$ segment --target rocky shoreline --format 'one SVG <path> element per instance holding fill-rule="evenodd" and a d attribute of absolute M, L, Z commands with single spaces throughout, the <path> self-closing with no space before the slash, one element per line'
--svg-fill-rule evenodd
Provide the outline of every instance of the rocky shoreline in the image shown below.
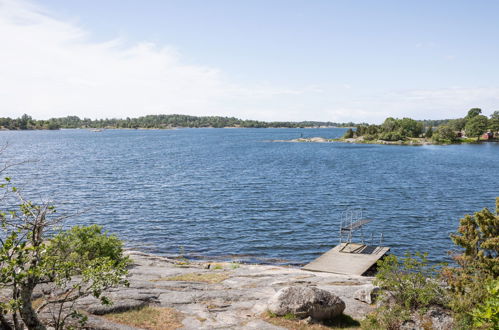
<path fill-rule="evenodd" d="M 287 140 L 274 140 L 271 142 L 283 142 L 298 143 L 302 142 L 309 143 L 331 143 L 338 142 L 358 144 L 372 144 L 395 145 L 415 145 L 413 146 L 429 145 L 436 144 L 424 139 L 418 139 L 414 138 L 407 140 L 394 141 L 374 140 L 364 140 L 363 137 L 357 138 L 347 138 L 329 139 L 321 137 L 312 137 L 308 138 L 299 138 Z"/>
<path fill-rule="evenodd" d="M 91 329 L 138 329 L 114 322 L 107 315 L 148 306 L 158 306 L 174 310 L 178 317 L 179 327 L 183 329 L 285 329 L 268 322 L 265 316 L 269 299 L 281 289 L 287 287 L 311 287 L 329 291 L 343 300 L 346 306 L 344 313 L 357 320 L 362 320 L 375 306 L 355 299 L 355 295 L 371 285 L 373 277 L 349 276 L 307 271 L 292 267 L 227 263 L 190 262 L 185 260 L 181 261 L 135 251 L 126 251 L 133 261 L 129 271 L 130 287 L 114 289 L 107 293 L 114 303 L 110 306 L 102 306 L 95 298 L 86 298 L 78 303 L 78 308 L 85 311 L 89 317 L 87 326 Z"/>
<path fill-rule="evenodd" d="M 436 143 L 424 138 L 412 138 L 405 140 L 394 141 L 376 140 L 366 140 L 362 137 L 354 138 L 345 138 L 329 139 L 321 137 L 311 137 L 309 138 L 299 138 L 287 140 L 273 140 L 270 142 L 279 142 L 298 143 L 302 142 L 309 143 L 341 143 L 364 144 L 393 145 L 423 146 L 426 145 L 446 145 L 441 143 Z M 484 142 L 497 142 L 495 141 L 481 141 L 479 142 L 475 141 L 471 142 L 465 141 L 460 141 L 462 142 L 452 144 L 472 144 Z"/>

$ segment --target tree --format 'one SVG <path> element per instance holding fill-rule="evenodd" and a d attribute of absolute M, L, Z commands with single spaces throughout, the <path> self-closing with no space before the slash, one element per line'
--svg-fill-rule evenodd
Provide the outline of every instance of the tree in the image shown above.
<path fill-rule="evenodd" d="M 423 130 L 423 125 L 422 123 L 410 118 L 404 118 L 398 121 L 402 130 L 402 134 L 405 136 L 414 137 L 418 137 L 422 134 Z"/>
<path fill-rule="evenodd" d="M 465 127 L 466 135 L 470 137 L 477 137 L 477 141 L 479 140 L 481 135 L 486 132 L 488 125 L 488 119 L 486 116 L 482 115 L 477 115 L 468 120 Z"/>
<path fill-rule="evenodd" d="M 429 126 L 425 133 L 425 137 L 428 138 L 432 138 L 433 134 L 433 127 L 431 126 Z"/>
<path fill-rule="evenodd" d="M 479 108 L 473 108 L 469 110 L 465 119 L 468 120 L 477 116 L 481 114 L 482 112 L 483 111 Z"/>
<path fill-rule="evenodd" d="M 454 119 L 449 121 L 448 125 L 455 131 L 462 131 L 464 128 L 466 124 L 466 119 L 464 118 L 457 118 L 459 119 Z"/>
<path fill-rule="evenodd" d="M 347 139 L 349 138 L 353 138 L 354 136 L 354 132 L 350 127 L 345 133 L 343 137 L 343 138 Z"/>
<path fill-rule="evenodd" d="M 460 220 L 460 224 L 456 233 L 451 235 L 451 239 L 458 247 L 462 248 L 462 252 L 454 256 L 457 266 L 444 269 L 442 273 L 447 282 L 450 286 L 453 293 L 451 303 L 452 309 L 456 312 L 460 322 L 468 326 L 471 326 L 473 318 L 472 310 L 483 302 L 493 298 L 490 295 L 485 284 L 490 283 L 499 278 L 499 197 L 497 197 L 495 214 L 485 208 L 481 211 L 477 212 L 473 215 L 466 215 Z M 497 296 L 495 296 L 495 301 L 498 301 Z"/>
<path fill-rule="evenodd" d="M 28 129 L 30 124 L 32 120 L 31 116 L 27 115 L 28 114 L 24 114 L 18 119 L 19 125 L 19 129 L 24 130 Z"/>
<path fill-rule="evenodd" d="M 489 129 L 494 133 L 495 133 L 499 132 L 499 111 L 495 111 L 490 117 L 489 122 Z"/>
<path fill-rule="evenodd" d="M 385 132 L 393 132 L 399 129 L 400 128 L 400 124 L 398 120 L 392 117 L 387 117 L 381 126 L 382 131 Z"/>
<path fill-rule="evenodd" d="M 442 125 L 441 127 L 440 125 L 432 135 L 432 140 L 439 143 L 447 143 L 454 142 L 457 140 L 455 131 L 449 126 L 447 125 Z"/>
<path fill-rule="evenodd" d="M 11 296 L 9 301 L 0 303 L 0 323 L 2 329 L 22 329 L 24 324 L 28 329 L 43 330 L 47 327 L 39 318 L 39 311 L 49 311 L 53 319 L 51 325 L 57 329 L 65 329 L 68 318 L 74 318 L 83 322 L 86 318 L 75 309 L 75 303 L 79 298 L 91 295 L 100 299 L 102 303 L 110 303 L 102 292 L 110 287 L 127 284 L 125 277 L 127 272 L 128 258 L 123 256 L 121 242 L 114 237 L 101 232 L 100 228 L 94 226 L 86 228 L 77 227 L 67 232 L 61 232 L 53 237 L 48 236 L 60 225 L 65 216 L 56 216 L 56 210 L 51 203 L 36 204 L 24 198 L 12 184 L 8 177 L 5 182 L 0 187 L 4 189 L 3 200 L 8 205 L 20 205 L 17 210 L 11 207 L 0 213 L 0 288 L 9 289 Z M 41 284 L 50 284 L 54 289 L 45 295 L 40 306 L 35 309 L 32 302 L 32 296 L 35 288 Z M 11 321 L 5 316 L 11 314 Z"/>
<path fill-rule="evenodd" d="M 464 265 L 475 264 L 474 268 L 488 273 L 495 278 L 499 277 L 499 196 L 496 200 L 496 210 L 495 214 L 485 208 L 481 211 L 477 212 L 472 216 L 466 214 L 460 221 L 460 225 L 457 232 L 451 236 L 452 241 L 458 246 L 464 249 L 463 254 L 457 257 L 459 264 Z"/>

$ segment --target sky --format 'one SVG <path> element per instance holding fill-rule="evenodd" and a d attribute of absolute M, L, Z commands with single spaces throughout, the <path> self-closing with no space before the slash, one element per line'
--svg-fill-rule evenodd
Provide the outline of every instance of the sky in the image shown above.
<path fill-rule="evenodd" d="M 305 120 L 381 123 L 387 116 L 423 119 L 462 118 L 471 107 L 481 107 L 486 116 L 499 109 L 499 1 L 474 1 L 444 0 L 440 1 L 254 0 L 175 0 L 0 0 L 0 117 L 17 117 L 26 113 L 38 119 L 71 115 L 90 118 L 135 117 L 150 114 L 176 114 L 233 116 L 244 119 L 298 121 Z"/>

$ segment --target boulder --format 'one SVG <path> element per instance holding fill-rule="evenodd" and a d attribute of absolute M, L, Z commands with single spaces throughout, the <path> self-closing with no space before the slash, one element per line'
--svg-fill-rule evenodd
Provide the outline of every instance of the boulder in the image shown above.
<path fill-rule="evenodd" d="M 301 287 L 286 287 L 279 290 L 268 302 L 268 310 L 273 313 L 280 316 L 288 314 L 293 314 L 301 318 L 311 317 L 312 319 L 321 321 L 331 319 L 338 315 L 342 314 L 346 306 L 343 300 L 342 300 L 331 292 L 314 287 Z"/>
<path fill-rule="evenodd" d="M 368 304 L 372 304 L 374 302 L 380 291 L 380 288 L 371 284 L 367 284 L 369 285 L 365 285 L 358 290 L 354 293 L 354 298 L 357 300 L 364 302 Z"/>

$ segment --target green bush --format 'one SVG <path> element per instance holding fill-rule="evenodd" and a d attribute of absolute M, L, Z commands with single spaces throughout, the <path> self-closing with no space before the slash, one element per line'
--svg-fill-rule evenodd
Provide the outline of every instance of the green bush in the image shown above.
<path fill-rule="evenodd" d="M 486 290 L 487 294 L 483 302 L 476 308 L 471 313 L 473 322 L 473 326 L 477 328 L 482 328 L 499 329 L 499 279 L 495 279 L 490 281 L 486 286 Z"/>
<path fill-rule="evenodd" d="M 384 132 L 379 135 L 379 137 L 381 140 L 388 141 L 396 141 L 403 140 L 407 137 L 404 135 L 399 131 L 391 131 L 389 132 Z"/>
<path fill-rule="evenodd" d="M 50 244 L 48 254 L 54 256 L 59 256 L 63 258 L 70 259 L 77 258 L 91 261 L 97 258 L 108 258 L 118 264 L 127 258 L 123 256 L 123 244 L 121 240 L 114 235 L 110 235 L 106 232 L 103 232 L 102 227 L 97 225 L 92 225 L 88 226 L 75 226 L 66 231 L 62 231 L 49 240 Z"/>
<path fill-rule="evenodd" d="M 374 283 L 381 288 L 380 300 L 382 298 L 382 304 L 362 322 L 362 327 L 366 329 L 398 329 L 403 322 L 411 318 L 411 314 L 415 313 L 421 315 L 425 314 L 429 307 L 437 305 L 442 306 L 446 305 L 448 300 L 447 292 L 442 285 L 437 279 L 438 269 L 439 265 L 430 265 L 426 254 L 417 253 L 414 255 L 407 253 L 405 256 L 400 258 L 394 255 L 389 255 L 377 262 L 378 270 Z"/>
<path fill-rule="evenodd" d="M 126 278 L 129 259 L 124 255 L 121 241 L 114 236 L 102 231 L 100 226 L 76 227 L 51 237 L 50 236 L 65 217 L 57 216 L 55 207 L 49 203 L 38 204 L 25 199 L 11 182 L 10 178 L 6 178 L 4 183 L 0 183 L 0 201 L 13 205 L 18 204 L 18 209 L 0 210 L 0 275 L 0 290 L 7 292 L 12 299 L 8 300 L 0 299 L 0 329 L 46 329 L 44 322 L 39 318 L 40 313 L 52 316 L 51 326 L 58 330 L 67 329 L 70 325 L 66 323 L 70 319 L 81 324 L 85 322 L 86 316 L 77 310 L 75 303 L 78 299 L 90 296 L 97 298 L 104 304 L 109 304 L 110 300 L 104 294 L 107 289 L 128 284 Z M 52 290 L 39 290 L 40 296 L 35 310 L 32 299 L 36 287 L 42 284 L 49 284 Z"/>
<path fill-rule="evenodd" d="M 385 305 L 378 308 L 373 312 L 367 315 L 367 316 L 361 323 L 361 329 L 376 330 L 384 329 L 391 330 L 396 330 L 400 329 L 400 325 L 405 321 L 411 318 L 410 311 L 400 306 L 394 305 L 389 306 Z"/>
<path fill-rule="evenodd" d="M 403 307 L 408 310 L 424 309 L 433 305 L 445 305 L 447 301 L 446 293 L 441 284 L 436 278 L 439 265 L 430 265 L 427 258 L 427 254 L 417 253 L 413 255 L 406 253 L 405 256 L 400 258 L 394 255 L 390 255 L 378 262 L 378 271 L 374 283 L 380 287 L 383 294 L 388 296 L 395 304 Z"/>
<path fill-rule="evenodd" d="M 460 224 L 456 233 L 451 235 L 451 238 L 456 245 L 462 248 L 462 253 L 454 256 L 456 266 L 443 269 L 442 274 L 451 291 L 450 307 L 453 311 L 458 324 L 463 328 L 473 327 L 474 319 L 471 311 L 491 297 L 486 284 L 499 278 L 499 196 L 496 200 L 496 213 L 492 212 L 486 208 L 471 215 L 466 215 L 460 220 Z"/>

